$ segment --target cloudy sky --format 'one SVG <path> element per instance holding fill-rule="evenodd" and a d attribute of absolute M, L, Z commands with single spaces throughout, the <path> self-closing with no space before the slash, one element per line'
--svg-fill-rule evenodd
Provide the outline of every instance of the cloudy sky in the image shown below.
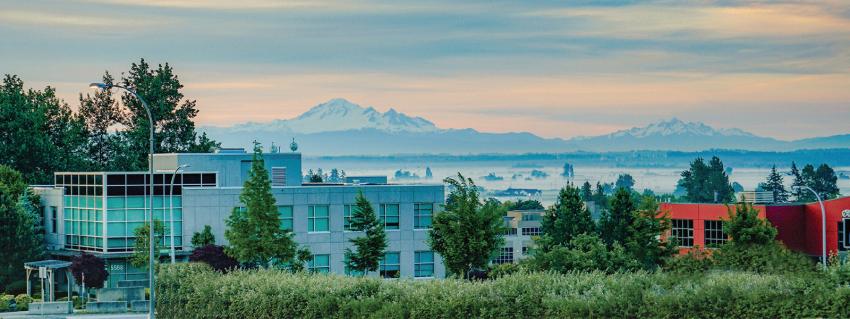
<path fill-rule="evenodd" d="M 723 127 L 738 127 L 754 133 L 788 139 L 850 132 L 850 1 L 488 1 L 416 1 L 130 0 L 0 1 L 0 73 L 19 74 L 30 87 L 54 86 L 71 107 L 77 107 L 79 93 L 106 70 L 117 74 L 142 57 L 153 63 L 171 63 L 185 85 L 186 96 L 199 100 L 200 124 L 219 125 L 294 117 L 316 104 L 339 96 L 383 111 L 392 107 L 407 114 L 425 117 L 443 128 L 472 127 L 486 132 L 527 131 L 551 138 L 601 134 L 672 117 Z"/>

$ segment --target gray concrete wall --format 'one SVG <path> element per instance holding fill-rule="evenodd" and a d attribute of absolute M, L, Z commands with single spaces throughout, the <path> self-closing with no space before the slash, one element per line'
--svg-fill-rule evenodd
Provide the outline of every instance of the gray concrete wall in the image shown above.
<path fill-rule="evenodd" d="M 94 313 L 122 313 L 128 311 L 128 301 L 98 301 L 96 302 L 90 302 L 86 303 L 86 311 Z"/>
<path fill-rule="evenodd" d="M 130 301 L 130 311 L 137 312 L 146 312 L 149 310 L 150 302 L 146 300 L 132 300 L 134 301 Z"/>
<path fill-rule="evenodd" d="M 278 205 L 293 206 L 294 232 L 294 240 L 310 249 L 313 254 L 330 254 L 331 272 L 344 274 L 344 249 L 350 246 L 348 240 L 361 235 L 356 232 L 344 231 L 343 222 L 344 204 L 354 204 L 356 196 L 361 189 L 366 198 L 372 203 L 376 213 L 379 213 L 379 204 L 399 204 L 400 224 L 399 230 L 387 230 L 388 252 L 400 252 L 402 277 L 413 277 L 414 252 L 431 250 L 427 244 L 428 229 L 414 229 L 414 203 L 434 203 L 435 214 L 441 210 L 444 202 L 444 189 L 442 185 L 348 185 L 336 186 L 274 187 L 272 191 Z M 184 242 L 189 243 L 193 232 L 202 230 L 205 224 L 211 226 L 218 244 L 224 245 L 228 244 L 224 235 L 226 227 L 225 221 L 230 215 L 233 207 L 240 206 L 239 199 L 241 188 L 194 189 L 186 188 L 183 195 L 184 227 Z M 329 205 L 329 232 L 308 232 L 308 205 Z M 440 256 L 435 254 L 435 277 L 445 277 L 445 271 Z"/>
<path fill-rule="evenodd" d="M 250 166 L 253 154 L 249 153 L 238 154 L 225 153 L 221 154 L 211 153 L 207 154 L 201 153 L 175 153 L 170 154 L 156 154 L 154 158 L 155 169 L 172 171 L 180 165 L 191 165 L 185 172 L 218 172 L 218 187 L 241 187 L 247 174 L 247 170 Z M 301 153 L 265 153 L 263 155 L 266 169 L 271 173 L 271 167 L 286 167 L 286 186 L 300 186 L 302 181 L 301 168 Z"/>
<path fill-rule="evenodd" d="M 50 186 L 37 186 L 31 188 L 34 192 L 40 196 L 41 202 L 45 209 L 42 211 L 43 217 L 46 222 L 45 233 L 45 240 L 48 250 L 54 250 L 61 249 L 64 244 L 64 236 L 59 236 L 64 233 L 64 210 L 63 189 Z M 51 211 L 54 206 L 57 211 L 57 218 L 56 229 L 53 229 L 51 219 Z"/>
<path fill-rule="evenodd" d="M 33 302 L 28 305 L 28 313 L 34 315 L 41 315 L 64 314 L 69 314 L 73 313 L 73 303 L 69 301 L 64 301 L 62 302 Z"/>
<path fill-rule="evenodd" d="M 145 300 L 145 287 L 126 287 L 124 288 L 101 288 L 97 290 L 97 301 L 120 301 Z"/>

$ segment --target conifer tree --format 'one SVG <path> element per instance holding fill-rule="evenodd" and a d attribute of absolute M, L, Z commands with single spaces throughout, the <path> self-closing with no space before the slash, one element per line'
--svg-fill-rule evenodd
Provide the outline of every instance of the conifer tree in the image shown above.
<path fill-rule="evenodd" d="M 623 246 L 626 252 L 630 254 L 633 258 L 642 264 L 643 268 L 649 270 L 657 268 L 666 259 L 674 255 L 676 251 L 674 242 L 666 240 L 662 240 L 662 234 L 666 233 L 670 230 L 671 226 L 670 220 L 666 213 L 660 213 L 658 204 L 654 196 L 643 196 L 637 209 L 633 214 L 633 219 L 627 230 L 628 235 L 625 239 Z"/>
<path fill-rule="evenodd" d="M 352 207 L 352 213 L 350 225 L 352 231 L 357 231 L 364 232 L 363 236 L 353 238 L 349 240 L 355 248 L 355 251 L 347 247 L 345 251 L 346 261 L 346 265 L 352 270 L 358 273 L 365 275 L 365 273 L 378 270 L 379 262 L 383 257 L 387 246 L 386 236 L 383 223 L 377 217 L 371 204 L 365 197 L 361 190 L 358 194 L 356 200 L 356 206 Z"/>
<path fill-rule="evenodd" d="M 603 211 L 602 215 L 599 222 L 600 236 L 604 243 L 610 247 L 616 243 L 622 245 L 627 237 L 629 236 L 628 229 L 634 218 L 633 214 L 635 207 L 631 197 L 631 192 L 625 188 L 618 188 L 615 193 L 611 201 L 610 209 Z"/>
<path fill-rule="evenodd" d="M 579 189 L 569 183 L 560 190 L 556 203 L 547 210 L 541 223 L 542 230 L 549 244 L 556 245 L 566 245 L 576 236 L 582 234 L 595 234 L 596 227 L 592 219 L 591 214 L 581 198 Z"/>
<path fill-rule="evenodd" d="M 780 203 L 787 202 L 788 198 L 788 193 L 784 185 L 784 180 L 782 176 L 777 172 L 775 164 L 772 168 L 765 182 L 759 184 L 759 187 L 764 191 L 773 193 L 773 203 Z"/>
<path fill-rule="evenodd" d="M 262 149 L 259 143 L 254 142 L 254 152 L 251 167 L 240 197 L 240 201 L 245 207 L 235 207 L 226 222 L 228 228 L 225 232 L 225 236 L 229 242 L 228 253 L 242 263 L 253 263 L 266 267 L 271 267 L 277 264 L 286 265 L 291 264 L 296 253 L 297 245 L 291 237 L 291 232 L 280 227 L 280 220 L 275 200 L 271 192 L 271 185 L 268 172 L 265 168 Z"/>
<path fill-rule="evenodd" d="M 205 225 L 203 230 L 200 232 L 195 232 L 191 238 L 191 242 L 192 246 L 197 248 L 202 247 L 208 245 L 215 244 L 215 236 L 212 234 L 210 225 Z"/>
<path fill-rule="evenodd" d="M 581 188 L 581 192 L 582 200 L 586 202 L 594 200 L 593 199 L 593 194 L 592 190 L 591 185 L 588 181 L 585 181 Z"/>

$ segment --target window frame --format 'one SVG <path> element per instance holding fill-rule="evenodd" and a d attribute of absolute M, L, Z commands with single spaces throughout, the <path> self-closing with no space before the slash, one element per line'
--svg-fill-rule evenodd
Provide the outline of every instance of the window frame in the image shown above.
<path fill-rule="evenodd" d="M 430 229 L 432 228 L 434 212 L 434 206 L 435 206 L 433 202 L 421 202 L 419 203 L 414 203 L 414 229 Z M 423 227 L 421 220 L 427 218 L 428 222 L 427 226 Z M 422 212 L 428 210 L 428 214 L 422 214 Z M 427 209 L 422 209 L 423 206 L 430 207 Z"/>
<path fill-rule="evenodd" d="M 671 219 L 671 223 L 670 238 L 676 240 L 677 247 L 686 248 L 690 248 L 694 247 L 694 224 L 692 219 Z M 690 236 L 683 236 L 688 234 Z M 687 227 L 689 223 L 690 227 Z M 687 245 L 688 242 L 691 245 Z"/>
<path fill-rule="evenodd" d="M 435 256 L 433 251 L 414 251 L 414 278 L 433 278 L 435 271 Z M 420 257 L 424 254 L 430 254 L 430 261 L 423 262 Z M 419 275 L 428 270 L 423 270 L 422 268 L 430 265 L 430 274 L 426 276 Z"/>
<path fill-rule="evenodd" d="M 385 252 L 384 257 L 381 258 L 379 262 L 378 272 L 380 277 L 386 279 L 397 279 L 401 277 L 401 255 L 399 251 L 394 251 L 390 252 Z M 397 257 L 398 263 L 389 264 L 385 263 L 388 255 L 395 255 L 399 257 Z M 392 276 L 387 276 L 387 271 L 394 271 L 396 275 Z M 393 266 L 397 267 L 397 269 L 386 270 L 386 268 Z"/>
<path fill-rule="evenodd" d="M 379 205 L 379 218 L 384 225 L 384 229 L 389 231 L 400 230 L 400 203 L 383 203 Z M 386 211 L 387 206 L 396 206 L 396 225 L 392 226 L 395 228 L 391 228 L 387 221 L 387 209 Z"/>
<path fill-rule="evenodd" d="M 703 227 L 704 225 L 703 233 L 704 243 L 704 247 L 713 249 L 718 248 L 727 242 L 729 237 L 723 232 L 724 221 L 720 220 L 704 220 Z"/>
<path fill-rule="evenodd" d="M 330 231 L 330 212 L 329 205 L 308 205 L 308 233 L 321 233 Z M 326 221 L 327 229 L 321 230 L 316 230 L 316 221 L 320 219 L 325 219 Z M 316 207 L 324 207 L 325 209 L 326 215 L 317 217 L 315 214 Z"/>

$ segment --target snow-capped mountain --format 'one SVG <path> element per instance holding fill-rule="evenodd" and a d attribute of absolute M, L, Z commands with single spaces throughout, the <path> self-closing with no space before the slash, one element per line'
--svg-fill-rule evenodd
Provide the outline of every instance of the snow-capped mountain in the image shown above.
<path fill-rule="evenodd" d="M 423 118 L 409 116 L 392 109 L 382 113 L 371 107 L 363 107 L 343 99 L 334 99 L 315 106 L 295 118 L 276 120 L 264 123 L 249 122 L 228 127 L 202 127 L 201 129 L 226 146 L 250 147 L 251 142 L 256 140 L 268 145 L 275 142 L 279 145 L 288 143 L 291 138 L 296 138 L 303 153 L 309 155 L 370 155 L 443 153 L 456 154 L 503 153 L 557 153 L 579 151 L 604 152 L 646 150 L 687 151 L 699 151 L 713 149 L 729 149 L 767 151 L 784 151 L 810 148 L 850 148 L 850 135 L 841 135 L 792 141 L 785 141 L 759 136 L 734 128 L 715 128 L 700 122 L 687 122 L 675 118 L 598 136 L 567 139 L 543 138 L 527 132 L 511 133 L 491 133 L 479 132 L 473 129 L 440 129 L 433 123 Z"/>
<path fill-rule="evenodd" d="M 652 123 L 644 127 L 636 127 L 626 130 L 617 131 L 608 135 L 610 138 L 628 136 L 639 138 L 644 138 L 652 136 L 667 136 L 680 135 L 703 136 L 707 137 L 716 136 L 730 136 L 753 137 L 754 135 L 736 128 L 726 128 L 717 129 L 700 122 L 688 122 L 682 121 L 674 117 L 669 120 Z"/>
<path fill-rule="evenodd" d="M 258 130 L 263 131 L 275 131 L 287 133 L 304 134 L 327 132 L 369 129 L 387 132 L 432 132 L 440 130 L 433 123 L 420 117 L 410 117 L 391 108 L 383 114 L 372 107 L 363 107 L 341 98 L 337 98 L 317 105 L 295 118 L 286 120 L 277 120 L 267 123 L 248 123 L 237 125 L 233 129 L 248 131 Z"/>

